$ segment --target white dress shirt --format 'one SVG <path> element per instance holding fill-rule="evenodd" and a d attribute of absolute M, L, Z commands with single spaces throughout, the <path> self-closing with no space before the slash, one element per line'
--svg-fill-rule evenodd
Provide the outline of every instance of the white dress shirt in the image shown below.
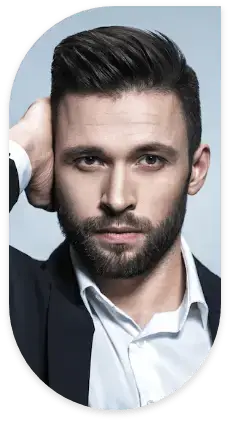
<path fill-rule="evenodd" d="M 142 329 L 127 315 L 102 294 L 96 284 L 90 279 L 87 269 L 83 267 L 72 247 L 70 247 L 70 253 L 82 299 L 92 317 L 95 328 L 93 340 L 91 359 L 89 394 L 89 407 L 104 409 L 128 409 L 140 407 L 156 402 L 176 391 L 198 370 L 208 354 L 211 347 L 211 341 L 208 326 L 208 308 L 200 284 L 192 254 L 185 240 L 181 237 L 181 248 L 186 270 L 186 290 L 182 303 L 176 311 L 156 313 L 152 317 L 149 323 Z M 24 150 L 14 142 L 10 142 L 11 157 L 15 162 L 19 175 L 20 193 L 28 185 L 31 175 L 31 168 L 28 156 Z"/>
<path fill-rule="evenodd" d="M 19 144 L 14 141 L 10 140 L 9 143 L 9 151 L 10 157 L 15 163 L 17 169 L 19 181 L 19 185 L 20 193 L 21 195 L 22 192 L 27 186 L 30 180 L 32 173 L 32 169 L 30 160 L 28 155 L 24 149 Z"/>

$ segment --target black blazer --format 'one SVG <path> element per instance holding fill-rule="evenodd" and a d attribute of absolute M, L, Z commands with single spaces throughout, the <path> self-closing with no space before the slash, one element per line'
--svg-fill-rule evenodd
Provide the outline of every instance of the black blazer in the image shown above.
<path fill-rule="evenodd" d="M 88 405 L 89 384 L 91 353 L 94 328 L 93 322 L 81 299 L 70 257 L 68 244 L 65 240 L 51 255 L 47 261 L 39 261 L 10 246 L 9 264 L 10 268 L 10 315 L 13 332 L 20 351 L 28 364 L 41 380 L 58 393 L 71 400 L 86 406 Z M 220 315 L 220 278 L 212 273 L 195 258 L 197 269 L 203 292 L 209 308 L 209 325 L 212 341 L 214 341 L 218 328 Z M 10 210 L 18 200 L 19 192 L 19 185 L 17 171 L 14 163 L 10 158 Z"/>

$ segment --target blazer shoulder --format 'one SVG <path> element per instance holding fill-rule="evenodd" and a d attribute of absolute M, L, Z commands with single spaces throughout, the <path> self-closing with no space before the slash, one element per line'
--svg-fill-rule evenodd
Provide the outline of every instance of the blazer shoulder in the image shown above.
<path fill-rule="evenodd" d="M 209 280 L 212 283 L 220 282 L 222 278 L 214 273 L 203 264 L 194 256 L 194 258 L 198 274 L 200 276 L 205 279 Z"/>
<path fill-rule="evenodd" d="M 43 269 L 43 265 L 45 261 L 35 259 L 23 252 L 19 250 L 12 246 L 9 246 L 9 272 L 10 294 L 11 297 L 13 292 L 18 298 L 25 294 L 29 301 L 30 294 L 36 299 L 34 295 L 34 291 L 40 291 L 43 296 L 47 296 L 49 293 L 51 281 L 47 273 Z"/>
<path fill-rule="evenodd" d="M 9 264 L 10 272 L 13 273 L 15 272 L 20 273 L 22 270 L 24 273 L 28 272 L 35 271 L 40 268 L 44 262 L 44 261 L 36 259 L 30 256 L 24 252 L 10 245 L 9 248 Z"/>

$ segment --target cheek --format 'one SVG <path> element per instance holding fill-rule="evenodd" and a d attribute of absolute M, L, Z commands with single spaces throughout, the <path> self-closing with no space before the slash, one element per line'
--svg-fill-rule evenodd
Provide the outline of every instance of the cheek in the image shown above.
<path fill-rule="evenodd" d="M 165 173 L 165 174 L 159 172 L 159 174 L 155 174 L 147 183 L 143 183 L 141 189 L 139 190 L 138 211 L 138 215 L 144 215 L 149 218 L 154 222 L 160 221 L 166 217 L 170 214 L 175 204 L 181 196 L 185 186 L 186 176 L 185 172 L 181 173 L 178 172 L 170 175 Z"/>
<path fill-rule="evenodd" d="M 56 173 L 59 177 L 55 177 L 56 183 L 60 188 L 72 212 L 77 215 L 79 219 L 83 219 L 97 215 L 98 206 L 100 198 L 100 190 L 99 188 L 100 184 L 94 179 L 89 179 L 83 175 L 74 173 L 71 171 L 66 170 L 61 172 L 60 170 Z M 99 210 L 98 213 L 99 216 Z"/>

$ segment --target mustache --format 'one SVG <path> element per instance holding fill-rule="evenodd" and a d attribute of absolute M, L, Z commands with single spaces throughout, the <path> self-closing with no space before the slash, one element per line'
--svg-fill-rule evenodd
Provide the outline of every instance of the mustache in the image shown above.
<path fill-rule="evenodd" d="M 126 214 L 121 217 L 115 216 L 117 217 L 108 217 L 108 216 L 89 218 L 82 223 L 81 228 L 85 233 L 90 234 L 100 231 L 102 231 L 106 228 L 111 226 L 122 227 L 126 226 L 131 227 L 137 231 L 146 233 L 150 231 L 152 227 L 151 222 L 147 219 L 142 218 L 138 219 L 132 214 Z"/>

